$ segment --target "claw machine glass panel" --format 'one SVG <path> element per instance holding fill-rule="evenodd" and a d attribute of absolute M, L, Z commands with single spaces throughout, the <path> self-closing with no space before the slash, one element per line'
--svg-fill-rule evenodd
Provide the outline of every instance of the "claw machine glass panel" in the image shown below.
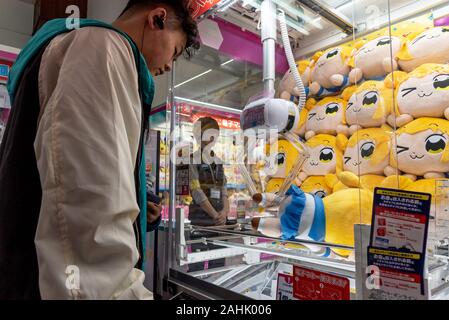
<path fill-rule="evenodd" d="M 0 143 L 1 143 L 4 132 L 6 129 L 6 125 L 9 117 L 11 105 L 10 106 L 10 101 L 6 86 L 10 69 L 17 56 L 18 52 L 17 50 L 9 47 L 1 46 L 0 44 Z"/>
<path fill-rule="evenodd" d="M 449 5 L 444 1 L 335 0 L 261 1 L 235 1 L 224 10 L 218 9 L 199 25 L 210 32 L 202 37 L 203 47 L 198 56 L 189 62 L 179 62 L 173 74 L 169 104 L 172 136 L 170 140 L 171 193 L 163 227 L 167 262 L 162 271 L 168 295 L 185 294 L 201 298 L 231 298 L 311 300 L 382 298 L 385 294 L 371 295 L 367 283 L 367 254 L 374 231 L 377 240 L 404 242 L 403 249 L 413 242 L 413 223 L 386 224 L 375 230 L 370 227 L 379 204 L 373 201 L 379 188 L 430 195 L 430 209 L 422 256 L 426 255 L 424 271 L 418 277 L 423 289 L 421 299 L 443 299 L 447 296 L 448 268 L 448 209 L 449 117 L 446 101 L 449 48 L 441 42 L 447 35 Z M 197 71 L 187 77 L 184 68 L 193 63 Z M 391 270 L 382 268 L 380 274 L 392 274 Z"/>

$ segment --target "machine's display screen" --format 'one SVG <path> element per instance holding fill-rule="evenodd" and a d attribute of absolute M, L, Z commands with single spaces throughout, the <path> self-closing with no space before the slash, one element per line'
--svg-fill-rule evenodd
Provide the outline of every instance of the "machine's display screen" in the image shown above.
<path fill-rule="evenodd" d="M 243 130 L 245 130 L 262 126 L 265 124 L 265 119 L 264 115 L 265 109 L 265 105 L 261 105 L 245 110 L 243 113 L 241 119 L 241 126 Z"/>

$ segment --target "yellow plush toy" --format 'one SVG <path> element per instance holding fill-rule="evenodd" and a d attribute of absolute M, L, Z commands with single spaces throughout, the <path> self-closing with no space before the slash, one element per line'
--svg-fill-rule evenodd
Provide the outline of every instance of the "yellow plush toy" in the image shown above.
<path fill-rule="evenodd" d="M 270 144 L 266 144 L 266 152 L 268 159 L 267 163 L 265 168 L 267 175 L 273 178 L 284 178 L 288 175 L 294 164 L 299 154 L 298 150 L 287 140 L 280 139 Z"/>
<path fill-rule="evenodd" d="M 402 48 L 398 53 L 396 57 L 401 70 L 407 72 L 411 72 L 418 67 L 424 64 L 429 63 L 443 64 L 449 62 L 449 27 L 435 27 L 409 37 L 411 40 L 405 43 Z"/>
<path fill-rule="evenodd" d="M 348 136 L 348 128 L 346 125 L 345 116 L 345 112 L 347 105 L 347 101 L 337 97 L 328 97 L 318 102 L 313 99 L 309 99 L 307 102 L 306 107 L 309 111 L 307 117 L 305 138 L 308 140 L 318 134 L 326 134 L 335 135 L 338 133 Z"/>
<path fill-rule="evenodd" d="M 300 119 L 299 119 L 297 127 L 292 131 L 303 139 L 305 135 L 307 118 L 309 110 L 305 107 L 301 109 L 300 114 Z"/>
<path fill-rule="evenodd" d="M 391 144 L 391 132 L 385 130 L 381 128 L 373 128 L 369 129 L 363 129 L 354 133 L 349 140 L 344 155 L 344 171 L 337 175 L 340 181 L 334 186 L 334 191 L 342 190 L 349 186 L 344 181 L 345 176 L 356 177 L 362 187 L 371 191 L 382 183 L 385 178 L 384 173 L 385 168 L 389 166 L 389 160 Z"/>
<path fill-rule="evenodd" d="M 398 69 L 398 63 L 394 58 L 401 48 L 402 41 L 400 37 L 390 36 L 386 34 L 368 42 L 362 40 L 356 43 L 357 50 L 353 56 L 350 63 L 352 69 L 349 75 L 350 82 L 354 84 L 359 82 L 362 80 L 374 80 L 383 81 L 386 75 L 392 71 Z"/>
<path fill-rule="evenodd" d="M 296 83 L 291 70 L 288 70 L 280 82 L 278 89 L 279 91 L 279 98 L 287 100 L 296 103 L 299 101 L 299 97 L 300 93 L 297 87 L 296 88 Z M 308 60 L 302 60 L 297 63 L 297 68 L 301 76 L 301 79 L 305 88 L 306 94 L 307 96 L 309 93 L 309 87 L 311 72 L 310 66 L 311 62 Z"/>
<path fill-rule="evenodd" d="M 284 240 L 309 240 L 349 246 L 354 246 L 354 224 L 371 224 L 373 195 L 371 191 L 364 189 L 347 189 L 336 192 L 322 199 L 304 192 L 296 186 L 292 186 L 287 193 L 287 196 L 280 205 L 278 218 L 252 218 L 252 224 L 253 228 L 263 234 L 272 237 L 280 238 Z M 334 253 L 344 257 L 348 257 L 352 251 L 343 249 L 331 248 Z M 313 251 L 322 255 L 330 255 L 330 250 L 320 250 L 316 247 L 307 245 Z"/>
<path fill-rule="evenodd" d="M 264 170 L 268 178 L 267 184 L 265 188 L 267 192 L 274 193 L 278 191 L 284 180 L 288 175 L 292 169 L 299 154 L 298 150 L 287 140 L 280 139 L 276 141 L 271 144 L 266 144 L 266 151 L 267 159 Z"/>
<path fill-rule="evenodd" d="M 285 179 L 283 178 L 273 178 L 269 179 L 265 189 L 267 193 L 277 193 L 280 189 L 280 188 L 283 183 Z"/>
<path fill-rule="evenodd" d="M 297 178 L 297 182 L 299 186 L 310 176 L 324 176 L 328 174 L 335 174 L 343 170 L 343 157 L 344 147 L 346 143 L 346 137 L 339 135 L 338 139 L 340 142 L 337 141 L 337 137 L 325 134 L 320 134 L 311 138 L 306 143 L 307 148 L 308 146 L 309 157 L 305 162 Z"/>
<path fill-rule="evenodd" d="M 321 97 L 338 94 L 346 87 L 349 85 L 350 60 L 354 48 L 347 46 L 339 46 L 341 47 L 331 48 L 324 52 L 317 52 L 312 59 L 312 71 L 310 89 L 310 94 L 317 97 Z"/>
<path fill-rule="evenodd" d="M 334 187 L 338 181 L 337 175 L 333 174 L 329 174 L 325 176 L 311 176 L 307 177 L 304 181 L 299 183 L 301 190 L 307 193 L 323 198 L 333 193 Z M 267 192 L 271 192 L 268 189 Z M 298 186 L 298 180 L 297 183 Z"/>
<path fill-rule="evenodd" d="M 449 120 L 449 65 L 443 64 L 424 64 L 408 74 L 403 72 L 396 72 L 386 78 L 385 83 L 387 87 L 395 88 L 396 102 L 396 119 L 393 114 L 389 116 L 388 120 L 389 124 L 393 126 L 395 121 L 397 126 L 402 126 L 412 121 L 416 118 L 425 117 L 445 118 Z"/>
<path fill-rule="evenodd" d="M 423 117 L 415 120 L 396 131 L 396 138 L 393 142 L 397 141 L 396 152 L 391 152 L 390 166 L 385 168 L 385 174 L 388 176 L 397 174 L 396 168 L 404 173 L 404 175 L 414 181 L 416 180 L 418 176 L 422 176 L 427 179 L 436 178 L 445 178 L 445 173 L 449 171 L 449 121 L 444 119 Z"/>
<path fill-rule="evenodd" d="M 347 108 L 345 113 L 346 117 L 346 122 L 349 127 L 349 132 L 351 135 L 363 128 L 383 127 L 387 122 L 387 118 L 392 111 L 393 99 L 393 91 L 385 86 L 383 81 L 367 81 L 359 86 L 353 86 L 346 89 L 341 96 L 348 101 Z"/>

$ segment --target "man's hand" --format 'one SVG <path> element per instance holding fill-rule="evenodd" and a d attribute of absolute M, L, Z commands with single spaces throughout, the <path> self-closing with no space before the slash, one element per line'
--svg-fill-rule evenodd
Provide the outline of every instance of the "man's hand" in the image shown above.
<path fill-rule="evenodd" d="M 162 205 L 157 205 L 151 202 L 147 202 L 147 223 L 150 224 L 151 224 L 157 221 L 161 214 L 162 209 Z"/>
<path fill-rule="evenodd" d="M 227 213 L 224 211 L 220 211 L 218 215 L 214 220 L 215 225 L 218 226 L 225 225 L 226 223 Z"/>

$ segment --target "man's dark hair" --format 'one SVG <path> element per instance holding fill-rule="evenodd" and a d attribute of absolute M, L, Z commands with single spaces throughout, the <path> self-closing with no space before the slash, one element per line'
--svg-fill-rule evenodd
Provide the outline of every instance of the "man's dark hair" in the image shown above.
<path fill-rule="evenodd" d="M 165 5 L 171 8 L 179 22 L 182 29 L 186 36 L 187 40 L 185 50 L 185 54 L 186 58 L 192 57 L 195 52 L 200 48 L 200 43 L 198 40 L 198 29 L 197 24 L 192 17 L 190 9 L 188 5 L 189 1 L 185 0 L 130 0 L 120 16 L 132 8 L 139 6 L 150 6 Z"/>

